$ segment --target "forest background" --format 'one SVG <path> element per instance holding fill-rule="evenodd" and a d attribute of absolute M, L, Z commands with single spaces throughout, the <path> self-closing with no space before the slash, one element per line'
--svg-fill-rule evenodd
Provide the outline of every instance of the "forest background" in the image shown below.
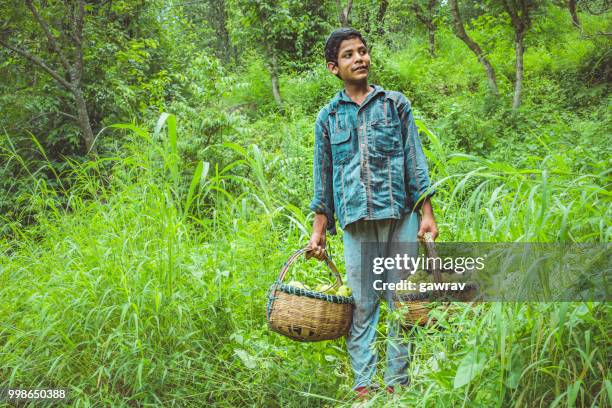
<path fill-rule="evenodd" d="M 73 406 L 129 406 L 149 404 L 168 406 L 340 406 L 349 400 L 352 377 L 343 341 L 298 344 L 268 331 L 265 320 L 266 291 L 291 252 L 307 243 L 313 215 L 306 208 L 311 197 L 314 120 L 320 108 L 341 88 L 341 82 L 326 71 L 322 53 L 326 35 L 339 25 L 350 25 L 364 32 L 372 52 L 371 82 L 406 93 L 412 103 L 438 193 L 433 201 L 442 241 L 610 243 L 610 154 L 611 6 L 606 0 L 486 0 L 482 2 L 421 0 L 344 1 L 250 0 L 58 1 L 0 1 L 0 361 L 0 387 L 69 388 Z M 394 400 L 402 406 L 612 406 L 610 363 L 610 306 L 604 302 L 494 304 L 462 307 L 457 315 L 439 315 L 440 325 L 453 330 L 413 330 L 412 385 Z M 299 279 L 329 279 L 318 265 L 302 264 L 295 271 Z M 333 257 L 342 266 L 341 235 L 328 242 Z M 381 325 L 379 347 L 383 362 L 385 328 Z M 381 394 L 370 404 L 384 406 L 390 402 Z"/>

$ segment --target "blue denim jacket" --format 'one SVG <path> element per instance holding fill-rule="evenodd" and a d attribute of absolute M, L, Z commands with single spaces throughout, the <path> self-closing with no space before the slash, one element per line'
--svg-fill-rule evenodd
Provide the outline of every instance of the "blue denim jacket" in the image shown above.
<path fill-rule="evenodd" d="M 343 89 L 319 113 L 315 127 L 314 170 L 314 195 L 309 209 L 326 215 L 328 228 L 331 234 L 336 234 L 334 214 L 342 227 L 361 219 L 371 220 L 397 218 L 416 209 L 422 195 L 433 196 L 426 160 L 415 123 L 410 102 L 401 92 L 388 91 L 374 84 L 374 89 L 359 106 L 347 96 Z"/>

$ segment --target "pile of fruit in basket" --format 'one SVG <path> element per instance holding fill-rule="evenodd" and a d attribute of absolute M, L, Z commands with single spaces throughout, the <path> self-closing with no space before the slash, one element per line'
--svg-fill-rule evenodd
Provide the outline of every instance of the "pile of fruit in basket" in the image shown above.
<path fill-rule="evenodd" d="M 302 289 L 311 290 L 331 295 L 335 295 L 339 296 L 350 297 L 352 293 L 351 289 L 347 285 L 342 285 L 336 288 L 334 284 L 318 284 L 314 289 L 305 284 L 297 280 L 293 280 L 289 282 L 288 281 L 287 285 Z"/>

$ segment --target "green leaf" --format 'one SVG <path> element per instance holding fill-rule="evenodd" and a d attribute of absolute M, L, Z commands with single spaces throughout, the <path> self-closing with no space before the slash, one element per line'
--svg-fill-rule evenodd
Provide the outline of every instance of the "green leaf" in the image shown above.
<path fill-rule="evenodd" d="M 612 383 L 609 381 L 611 380 L 606 379 L 604 382 L 609 401 L 612 401 Z"/>
<path fill-rule="evenodd" d="M 574 407 L 582 382 L 583 381 L 579 380 L 570 386 L 570 387 L 568 391 L 567 402 L 567 406 L 570 407 Z"/>
<path fill-rule="evenodd" d="M 207 176 L 210 168 L 210 163 L 208 162 L 202 161 L 203 167 L 203 169 L 200 180 L 200 187 L 202 188 L 204 185 L 206 181 Z"/>
<path fill-rule="evenodd" d="M 160 116 L 156 125 L 153 135 L 153 139 L 157 140 L 163 126 L 170 115 L 169 113 L 163 112 Z"/>
<path fill-rule="evenodd" d="M 177 139 L 176 126 L 176 118 L 174 115 L 170 114 L 167 118 L 168 133 L 170 146 L 171 148 L 171 153 L 178 157 Z"/>
<path fill-rule="evenodd" d="M 455 376 L 453 385 L 455 389 L 459 388 L 470 383 L 483 369 L 486 362 L 486 354 L 482 352 L 478 352 L 475 348 L 465 356 L 460 363 Z"/>
<path fill-rule="evenodd" d="M 234 349 L 234 354 L 239 357 L 243 364 L 244 364 L 246 368 L 251 369 L 255 369 L 257 366 L 257 362 L 256 358 L 250 355 L 246 350 L 240 349 Z"/>
<path fill-rule="evenodd" d="M 208 163 L 206 162 L 200 161 L 197 166 L 192 179 L 186 200 L 184 208 L 184 216 L 186 216 L 193 200 L 195 191 L 200 182 L 205 164 L 208 171 Z"/>

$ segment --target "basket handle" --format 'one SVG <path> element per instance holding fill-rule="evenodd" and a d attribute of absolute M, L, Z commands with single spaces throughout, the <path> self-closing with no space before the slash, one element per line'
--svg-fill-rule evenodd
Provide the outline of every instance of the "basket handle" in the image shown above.
<path fill-rule="evenodd" d="M 310 250 L 311 249 L 307 246 L 294 252 L 285 263 L 281 269 L 277 281 L 281 283 L 284 279 L 290 267 L 301 255 Z M 324 252 L 324 257 L 323 261 L 332 272 L 336 280 L 334 287 L 338 287 L 343 284 L 342 279 L 335 265 L 329 256 L 326 250 Z"/>
<path fill-rule="evenodd" d="M 429 258 L 437 258 L 438 256 L 437 250 L 436 250 L 432 233 L 427 231 L 424 235 L 424 243 L 428 259 Z M 441 275 L 440 271 L 436 266 L 436 262 L 433 262 L 434 266 L 430 271 L 431 272 L 436 283 L 441 283 Z"/>

